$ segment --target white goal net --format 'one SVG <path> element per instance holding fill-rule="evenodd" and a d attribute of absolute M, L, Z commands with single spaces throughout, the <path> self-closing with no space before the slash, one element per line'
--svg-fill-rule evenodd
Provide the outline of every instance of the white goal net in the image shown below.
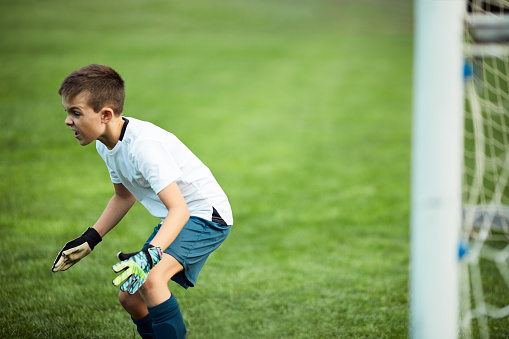
<path fill-rule="evenodd" d="M 460 338 L 509 338 L 509 0 L 469 0 L 465 17 L 465 97 L 464 154 L 463 187 L 463 210 L 460 287 Z"/>

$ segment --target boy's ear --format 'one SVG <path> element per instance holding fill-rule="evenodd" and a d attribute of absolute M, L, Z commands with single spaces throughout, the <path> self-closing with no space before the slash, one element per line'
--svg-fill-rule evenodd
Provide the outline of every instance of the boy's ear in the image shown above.
<path fill-rule="evenodd" d="M 101 111 L 101 122 L 105 124 L 106 124 L 113 119 L 114 115 L 114 110 L 106 106 Z"/>

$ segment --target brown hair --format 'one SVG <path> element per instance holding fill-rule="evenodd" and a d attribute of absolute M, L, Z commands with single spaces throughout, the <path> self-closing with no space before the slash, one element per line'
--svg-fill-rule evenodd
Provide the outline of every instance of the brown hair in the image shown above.
<path fill-rule="evenodd" d="M 109 66 L 96 64 L 92 64 L 76 70 L 71 73 L 64 79 L 58 92 L 62 96 L 71 100 L 84 91 L 89 93 L 88 104 L 95 112 L 99 112 L 105 106 L 110 105 L 116 115 L 122 114 L 125 96 L 124 81 L 118 73 Z"/>

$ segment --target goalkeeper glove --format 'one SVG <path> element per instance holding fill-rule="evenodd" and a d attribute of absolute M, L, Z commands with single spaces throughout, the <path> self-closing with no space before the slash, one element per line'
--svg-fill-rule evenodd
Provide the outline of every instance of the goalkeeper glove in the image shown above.
<path fill-rule="evenodd" d="M 153 245 L 150 245 L 139 252 L 126 254 L 119 252 L 117 256 L 121 260 L 123 260 L 112 267 L 113 271 L 121 274 L 116 277 L 112 282 L 114 286 L 121 285 L 120 289 L 125 292 L 126 291 L 130 294 L 134 294 L 146 280 L 149 272 L 162 258 L 162 251 L 160 247 L 154 247 Z"/>
<path fill-rule="evenodd" d="M 53 272 L 62 271 L 66 270 L 90 253 L 98 243 L 102 241 L 102 238 L 97 231 L 93 228 L 88 228 L 81 236 L 71 241 L 67 242 L 63 249 L 59 253 L 53 264 L 52 269 Z"/>

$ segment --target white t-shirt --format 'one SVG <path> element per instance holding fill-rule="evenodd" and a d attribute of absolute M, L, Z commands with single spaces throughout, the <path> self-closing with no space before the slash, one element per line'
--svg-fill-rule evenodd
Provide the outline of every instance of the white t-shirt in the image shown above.
<path fill-rule="evenodd" d="M 112 182 L 123 184 L 145 207 L 153 216 L 159 218 L 163 221 L 169 211 L 159 198 L 157 194 L 175 180 L 188 206 L 190 215 L 221 223 L 221 218 L 227 226 L 233 224 L 232 211 L 226 195 L 213 176 L 210 170 L 173 134 L 151 123 L 129 117 L 124 119 L 124 126 L 120 139 L 111 151 L 102 143 L 96 140 L 96 149 L 106 163 Z"/>

